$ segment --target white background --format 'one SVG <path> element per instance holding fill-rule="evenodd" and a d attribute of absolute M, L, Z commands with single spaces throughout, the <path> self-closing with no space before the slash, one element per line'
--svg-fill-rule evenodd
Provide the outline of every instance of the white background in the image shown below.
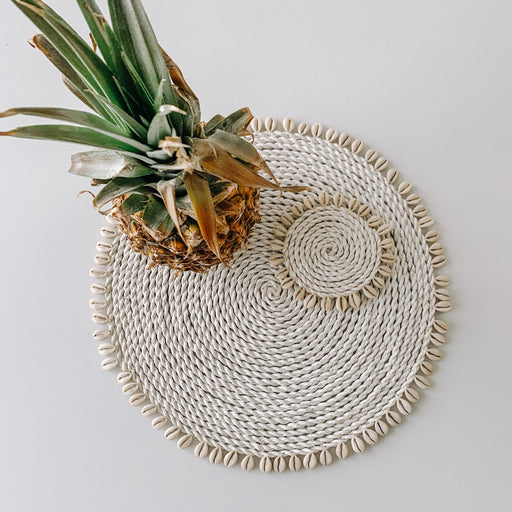
<path fill-rule="evenodd" d="M 445 242 L 455 308 L 449 319 L 452 331 L 429 390 L 401 427 L 363 454 L 311 472 L 277 474 L 248 473 L 209 464 L 165 440 L 122 396 L 114 374 L 101 371 L 89 315 L 89 271 L 102 219 L 92 210 L 88 196 L 75 198 L 88 183 L 66 173 L 74 146 L 12 139 L 0 139 L 2 193 L 0 431 L 0 510 L 5 511 L 250 511 L 315 510 L 454 511 L 511 511 L 511 289 L 511 99 L 512 83 L 510 22 L 512 11 L 508 0 L 454 1 L 330 1 L 222 0 L 185 2 L 145 0 L 160 40 L 180 65 L 202 101 L 204 117 L 249 105 L 257 116 L 292 117 L 349 132 L 384 153 L 424 197 Z M 4 1 L 0 10 L 1 108 L 25 105 L 77 105 L 49 64 L 25 42 L 36 31 L 13 5 Z M 54 0 L 52 5 L 83 31 L 84 27 L 74 1 Z M 26 120 L 2 119 L 0 129 L 7 129 Z"/>

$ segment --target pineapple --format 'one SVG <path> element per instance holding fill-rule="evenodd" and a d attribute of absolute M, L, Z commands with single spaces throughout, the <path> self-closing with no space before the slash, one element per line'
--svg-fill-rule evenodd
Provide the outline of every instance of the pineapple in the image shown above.
<path fill-rule="evenodd" d="M 61 73 L 66 87 L 95 113 L 69 109 L 32 107 L 12 108 L 0 114 L 2 118 L 20 114 L 42 117 L 63 123 L 23 126 L 0 134 L 17 137 L 66 141 L 100 148 L 73 155 L 70 173 L 91 178 L 93 186 L 101 186 L 92 203 L 100 212 L 115 217 L 134 250 L 146 254 L 153 264 L 165 264 L 179 271 L 204 272 L 218 263 L 230 264 L 235 252 L 246 245 L 251 228 L 260 220 L 258 203 L 260 187 L 284 191 L 262 157 L 250 142 L 249 124 L 253 116 L 248 108 L 243 108 L 225 117 L 217 115 L 207 122 L 201 121 L 200 103 L 175 63 L 160 47 L 140 0 L 108 0 L 111 24 L 105 18 L 94 0 L 76 0 L 91 32 L 92 47 L 73 30 L 60 16 L 41 0 L 11 0 L 43 32 L 33 37 L 31 44 L 43 53 Z M 301 191 L 306 187 L 286 187 L 292 191 Z M 260 169 L 269 179 L 259 174 Z"/>

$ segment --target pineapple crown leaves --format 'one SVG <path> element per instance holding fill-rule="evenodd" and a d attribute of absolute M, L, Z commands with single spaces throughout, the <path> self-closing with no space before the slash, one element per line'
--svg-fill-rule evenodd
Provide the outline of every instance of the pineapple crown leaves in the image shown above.
<path fill-rule="evenodd" d="M 196 220 L 206 244 L 220 258 L 216 226 L 216 204 L 229 183 L 258 188 L 263 187 L 283 191 L 260 153 L 243 137 L 250 134 L 248 126 L 253 116 L 248 108 L 243 108 L 226 117 L 216 115 L 206 123 L 202 123 L 199 100 L 187 83 L 177 65 L 160 47 L 147 15 L 140 0 L 108 0 L 111 25 L 93 0 L 76 0 L 90 30 L 93 48 L 62 18 L 41 0 L 11 0 L 42 32 L 31 39 L 30 44 L 39 49 L 61 73 L 66 87 L 94 113 L 62 108 L 44 107 L 13 108 L 1 113 L 0 117 L 19 115 L 36 116 L 64 123 L 23 126 L 0 134 L 24 138 L 66 141 L 101 148 L 73 155 L 70 172 L 93 179 L 93 184 L 104 185 L 93 201 L 97 209 L 122 196 L 121 210 L 127 215 L 140 212 L 147 226 L 167 237 L 175 228 L 180 235 L 180 219 L 187 215 Z M 269 176 L 269 180 L 258 174 L 261 169 Z M 297 192 L 305 187 L 288 187 Z"/>

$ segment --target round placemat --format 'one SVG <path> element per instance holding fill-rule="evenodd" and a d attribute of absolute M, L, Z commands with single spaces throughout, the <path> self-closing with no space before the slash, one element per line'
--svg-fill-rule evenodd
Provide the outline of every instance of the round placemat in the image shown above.
<path fill-rule="evenodd" d="M 451 309 L 447 278 L 436 271 L 445 264 L 444 250 L 423 201 L 380 154 L 343 133 L 286 120 L 281 124 L 270 118 L 252 121 L 256 145 L 282 185 L 308 185 L 312 190 L 298 194 L 261 191 L 261 222 L 253 229 L 246 252 L 239 253 L 230 269 L 219 265 L 207 274 L 184 273 L 177 275 L 165 266 L 148 267 L 148 259 L 132 251 L 126 238 L 116 230 L 115 224 L 103 228 L 95 260 L 92 308 L 103 369 L 116 369 L 123 392 L 167 439 L 175 439 L 180 448 L 193 447 L 196 455 L 214 463 L 279 472 L 330 464 L 336 456 L 341 460 L 374 444 L 412 410 L 442 353 L 447 325 L 439 316 Z"/>

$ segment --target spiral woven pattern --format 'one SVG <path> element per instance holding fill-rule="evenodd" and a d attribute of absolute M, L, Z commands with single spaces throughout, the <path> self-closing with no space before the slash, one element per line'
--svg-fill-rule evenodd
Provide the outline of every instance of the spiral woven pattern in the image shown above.
<path fill-rule="evenodd" d="M 312 191 L 298 194 L 261 191 L 261 221 L 252 231 L 248 250 L 236 258 L 231 269 L 220 266 L 203 275 L 184 273 L 176 277 L 165 265 L 147 269 L 147 258 L 132 251 L 126 238 L 110 228 L 103 232 L 110 239 L 100 249 L 95 277 L 104 277 L 96 292 L 105 298 L 97 302 L 96 322 L 104 325 L 96 333 L 106 368 L 120 368 L 119 380 L 132 405 L 141 405 L 145 415 L 155 415 L 153 427 L 164 430 L 166 438 L 177 439 L 181 449 L 195 444 L 196 455 L 230 466 L 241 462 L 245 470 L 258 463 L 263 471 L 293 469 L 331 463 L 334 453 L 341 458 L 374 443 L 411 411 L 439 356 L 447 325 L 436 316 L 450 308 L 445 276 L 436 276 L 435 269 L 445 262 L 436 232 L 429 229 L 433 221 L 425 214 L 417 215 L 409 183 L 398 183 L 397 173 L 379 155 L 362 156 L 359 146 L 335 138 L 300 133 L 286 125 L 282 131 L 263 130 L 256 133 L 255 144 L 283 185 L 306 184 Z"/>
<path fill-rule="evenodd" d="M 293 298 L 304 301 L 305 306 L 312 309 L 318 301 L 323 309 L 330 310 L 335 305 L 341 313 L 349 307 L 356 308 L 360 306 L 362 296 L 373 300 L 385 284 L 384 279 L 390 276 L 396 256 L 392 251 L 395 242 L 390 235 L 392 227 L 376 215 L 372 215 L 369 205 L 360 203 L 356 198 L 346 199 L 343 193 L 337 191 L 332 199 L 327 191 L 319 193 L 318 204 L 314 195 L 305 196 L 302 205 L 294 205 L 290 213 L 281 215 L 281 225 L 274 229 L 275 239 L 271 245 L 276 252 L 271 258 L 271 262 L 279 268 L 275 275 L 285 289 L 294 288 Z"/>
<path fill-rule="evenodd" d="M 323 207 L 306 212 L 289 230 L 285 242 L 287 258 L 286 267 L 299 284 L 319 296 L 345 295 L 355 290 L 360 290 L 375 275 L 380 264 L 380 241 L 378 235 L 356 214 L 345 208 Z"/>

